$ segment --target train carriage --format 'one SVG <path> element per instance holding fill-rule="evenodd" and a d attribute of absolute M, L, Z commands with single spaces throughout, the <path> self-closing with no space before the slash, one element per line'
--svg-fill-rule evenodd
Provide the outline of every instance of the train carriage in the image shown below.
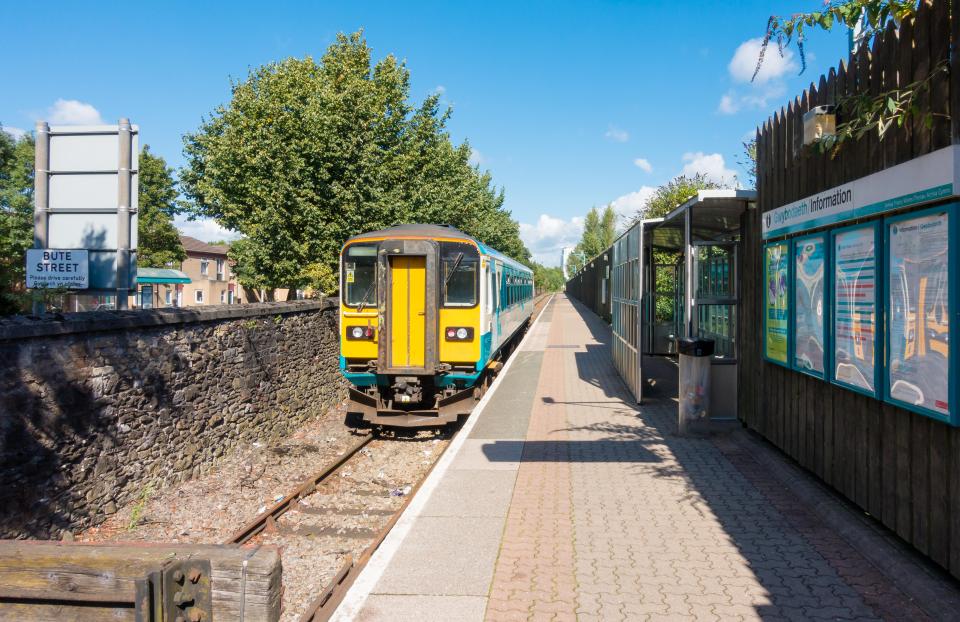
<path fill-rule="evenodd" d="M 350 237 L 341 253 L 340 368 L 351 385 L 348 417 L 375 425 L 407 427 L 444 426 L 469 413 L 491 373 L 497 369 L 501 356 L 528 323 L 533 313 L 534 286 L 532 270 L 450 226 L 412 223 Z"/>

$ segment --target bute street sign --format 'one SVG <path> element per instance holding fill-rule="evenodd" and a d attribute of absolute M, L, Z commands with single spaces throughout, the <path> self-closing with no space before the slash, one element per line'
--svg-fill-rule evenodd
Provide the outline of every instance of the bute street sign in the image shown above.
<path fill-rule="evenodd" d="M 136 288 L 138 128 L 122 118 L 117 126 L 50 126 L 41 121 L 36 124 L 34 253 L 28 254 L 27 267 L 33 277 L 27 287 L 69 287 L 117 295 L 117 308 L 126 309 L 128 292 Z M 76 278 L 65 278 L 72 264 L 86 263 L 75 272 Z M 70 261 L 62 254 L 72 251 Z"/>

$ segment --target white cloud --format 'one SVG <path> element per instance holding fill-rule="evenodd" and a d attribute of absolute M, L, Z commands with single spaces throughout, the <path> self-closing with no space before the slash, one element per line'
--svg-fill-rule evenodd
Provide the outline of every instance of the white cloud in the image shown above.
<path fill-rule="evenodd" d="M 233 240 L 241 237 L 238 233 L 225 228 L 214 221 L 210 219 L 200 219 L 191 221 L 181 216 L 175 218 L 174 224 L 182 235 L 186 235 L 200 240 L 205 242 L 225 240 Z"/>
<path fill-rule="evenodd" d="M 437 85 L 432 92 L 432 94 L 442 96 L 444 95 L 446 91 L 446 87 L 443 85 Z"/>
<path fill-rule="evenodd" d="M 787 93 L 783 81 L 775 81 L 760 87 L 755 86 L 743 95 L 733 88 L 721 97 L 717 111 L 721 114 L 731 115 L 745 109 L 753 109 L 766 111 L 773 107 L 771 100 L 781 99 Z"/>
<path fill-rule="evenodd" d="M 604 136 L 609 140 L 615 142 L 627 142 L 629 139 L 629 133 L 624 130 L 612 125 L 610 125 Z"/>
<path fill-rule="evenodd" d="M 584 218 L 580 217 L 574 217 L 568 220 L 558 218 L 542 213 L 535 224 L 520 223 L 520 236 L 526 246 L 532 253 L 534 260 L 545 265 L 558 266 L 561 260 L 562 248 L 575 246 L 582 238 Z"/>
<path fill-rule="evenodd" d="M 471 152 L 468 161 L 469 164 L 473 166 L 480 166 L 485 165 L 488 161 L 486 157 L 480 151 L 475 148 L 471 148 Z"/>
<path fill-rule="evenodd" d="M 644 158 L 636 158 L 633 162 L 635 166 L 647 173 L 652 173 L 652 166 L 648 160 Z"/>
<path fill-rule="evenodd" d="M 25 135 L 27 131 L 21 128 L 14 127 L 8 126 L 0 126 L 0 129 L 8 134 L 13 137 L 14 140 L 18 140 Z"/>
<path fill-rule="evenodd" d="M 762 38 L 752 38 L 739 45 L 728 66 L 729 73 L 734 80 L 741 82 L 750 82 L 753 77 L 762 46 Z M 793 58 L 793 52 L 788 49 L 784 49 L 782 57 L 775 42 L 771 42 L 764 55 L 764 60 L 754 82 L 760 84 L 779 78 L 789 72 L 796 72 L 799 68 Z"/>
<path fill-rule="evenodd" d="M 642 186 L 639 190 L 621 196 L 610 202 L 617 214 L 620 222 L 633 217 L 637 211 L 644 207 L 647 201 L 655 192 L 656 188 L 652 186 Z"/>
<path fill-rule="evenodd" d="M 687 152 L 682 157 L 684 164 L 681 173 L 687 176 L 692 176 L 699 173 L 704 175 L 710 180 L 723 185 L 733 186 L 737 183 L 735 171 L 728 168 L 722 155 L 718 153 L 708 154 L 701 152 Z"/>
<path fill-rule="evenodd" d="M 104 123 L 98 110 L 93 106 L 87 103 L 74 100 L 58 99 L 47 111 L 47 120 L 50 124 L 59 125 L 99 125 Z"/>
<path fill-rule="evenodd" d="M 740 107 L 739 103 L 736 98 L 734 93 L 731 91 L 722 96 L 718 106 L 718 111 L 722 114 L 732 115 L 739 111 Z"/>

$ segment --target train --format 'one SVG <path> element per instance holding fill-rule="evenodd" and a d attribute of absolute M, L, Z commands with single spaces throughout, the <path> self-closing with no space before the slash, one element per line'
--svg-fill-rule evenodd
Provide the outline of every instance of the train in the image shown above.
<path fill-rule="evenodd" d="M 451 226 L 431 224 L 405 224 L 353 236 L 346 241 L 340 254 L 340 370 L 350 386 L 347 419 L 351 425 L 396 428 L 442 427 L 454 424 L 468 415 L 511 348 L 528 325 L 533 314 L 535 286 L 532 269 Z"/>

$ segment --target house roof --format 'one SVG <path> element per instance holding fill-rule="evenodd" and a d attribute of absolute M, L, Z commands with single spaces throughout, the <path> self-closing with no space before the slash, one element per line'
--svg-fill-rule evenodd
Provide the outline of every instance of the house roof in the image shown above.
<path fill-rule="evenodd" d="M 191 279 L 183 272 L 175 269 L 141 267 L 137 269 L 137 283 L 190 283 Z"/>
<path fill-rule="evenodd" d="M 181 235 L 180 240 L 187 254 L 192 253 L 209 254 L 226 256 L 229 249 L 228 245 L 211 245 L 189 236 Z"/>

